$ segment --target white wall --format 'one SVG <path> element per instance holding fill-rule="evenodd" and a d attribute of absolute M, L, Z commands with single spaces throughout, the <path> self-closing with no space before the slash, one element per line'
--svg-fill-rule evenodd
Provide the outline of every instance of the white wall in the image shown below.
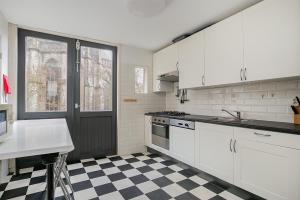
<path fill-rule="evenodd" d="M 118 154 L 127 154 L 137 152 L 141 152 L 145 150 L 144 143 L 144 113 L 152 111 L 160 111 L 165 109 L 165 94 L 156 94 L 152 93 L 152 52 L 138 48 L 122 45 L 119 50 L 119 98 L 118 130 Z M 134 66 L 142 66 L 147 67 L 148 89 L 148 94 L 135 94 L 134 89 Z M 124 102 L 124 98 L 136 99 L 138 102 Z"/>
<path fill-rule="evenodd" d="M 245 84 L 235 86 L 229 86 L 216 88 L 193 90 L 188 90 L 188 97 L 189 101 L 181 105 L 173 93 L 168 93 L 166 96 L 166 109 L 171 110 L 177 110 L 187 112 L 187 113 L 204 115 L 229 116 L 220 110 L 223 108 L 234 111 L 235 110 L 242 111 L 242 117 L 248 119 L 255 119 L 293 123 L 293 118 L 294 116 L 290 106 L 293 102 L 293 98 L 296 96 L 300 96 L 300 80 L 285 80 L 281 81 L 258 82 Z"/>
<path fill-rule="evenodd" d="M 3 74 L 7 74 L 8 72 L 8 23 L 7 21 L 1 12 L 0 13 L 0 52 L 2 53 L 2 57 L 0 65 L 0 91 L 1 103 L 5 102 L 4 101 L 3 86 Z"/>

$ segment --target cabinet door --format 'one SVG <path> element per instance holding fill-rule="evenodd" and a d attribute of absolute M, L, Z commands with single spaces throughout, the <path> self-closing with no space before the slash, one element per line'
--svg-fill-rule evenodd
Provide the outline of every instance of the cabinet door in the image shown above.
<path fill-rule="evenodd" d="M 203 32 L 199 32 L 183 40 L 178 43 L 179 67 L 179 87 L 180 89 L 185 88 L 192 88 L 204 86 L 203 85 L 202 77 L 204 76 L 204 34 Z"/>
<path fill-rule="evenodd" d="M 275 200 L 296 200 L 300 199 L 300 150 L 296 150 L 279 146 L 268 144 L 247 139 L 244 137 L 239 137 L 239 133 L 235 133 L 236 141 L 237 139 L 234 161 L 235 165 L 234 184 L 242 188 L 265 198 Z"/>
<path fill-rule="evenodd" d="M 173 44 L 155 53 L 153 58 L 154 60 L 154 69 L 159 72 L 158 75 L 170 72 L 177 70 L 178 54 L 178 49 L 177 44 Z"/>
<path fill-rule="evenodd" d="M 196 131 L 187 129 L 170 126 L 170 152 L 173 157 L 183 162 L 192 166 L 194 166 L 194 162 L 195 140 L 195 132 Z"/>
<path fill-rule="evenodd" d="M 205 33 L 205 77 L 206 85 L 217 85 L 233 83 L 237 83 L 242 81 L 242 75 L 241 70 L 243 67 L 243 42 L 242 21 L 242 17 L 241 12 L 220 22 L 206 29 L 204 33 Z"/>
<path fill-rule="evenodd" d="M 177 70 L 178 54 L 177 46 L 176 45 L 172 45 L 158 52 L 153 55 L 153 92 L 172 92 L 173 90 L 173 84 L 174 83 L 157 80 L 159 75 L 169 72 Z"/>
<path fill-rule="evenodd" d="M 233 183 L 233 178 L 234 170 L 233 166 L 234 164 L 233 158 L 234 156 L 232 150 L 231 145 L 233 141 L 233 128 L 225 126 L 211 124 L 201 123 L 196 123 L 196 130 L 198 134 L 200 134 L 199 140 L 200 162 L 198 165 L 200 169 L 215 176 L 224 180 L 230 183 Z"/>
<path fill-rule="evenodd" d="M 152 116 L 149 116 L 145 115 L 144 128 L 144 134 L 145 144 L 146 146 L 150 146 L 152 142 Z"/>
<path fill-rule="evenodd" d="M 246 75 L 248 81 L 299 76 L 300 74 L 300 58 L 299 54 L 300 50 L 300 0 L 266 0 L 253 6 L 243 12 L 244 38 L 244 65 L 246 69 Z"/>

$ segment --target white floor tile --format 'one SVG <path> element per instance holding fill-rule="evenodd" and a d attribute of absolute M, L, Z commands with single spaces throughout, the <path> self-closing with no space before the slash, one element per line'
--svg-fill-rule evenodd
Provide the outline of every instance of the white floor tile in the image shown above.
<path fill-rule="evenodd" d="M 101 177 L 90 179 L 91 182 L 94 187 L 101 185 L 103 185 L 107 183 L 110 183 L 111 182 L 109 178 L 107 176 L 103 176 Z"/>
<path fill-rule="evenodd" d="M 135 168 L 137 168 L 142 167 L 147 165 L 143 162 L 135 162 L 130 164 Z"/>
<path fill-rule="evenodd" d="M 124 160 L 117 160 L 119 161 L 114 161 L 113 163 L 115 166 L 119 166 L 129 164 Z"/>
<path fill-rule="evenodd" d="M 165 168 L 166 166 L 160 163 L 156 163 L 148 165 L 152 168 L 157 170 L 158 169 Z"/>
<path fill-rule="evenodd" d="M 83 190 L 76 192 L 75 192 L 74 196 L 76 200 L 91 199 L 97 197 L 98 197 L 96 192 L 94 188 L 88 188 L 90 189 Z"/>
<path fill-rule="evenodd" d="M 29 185 L 30 179 L 22 179 L 24 180 L 12 181 L 14 182 L 9 182 L 6 188 L 6 190 L 9 190 L 22 187 L 27 186 Z"/>
<path fill-rule="evenodd" d="M 95 161 L 99 164 L 103 164 L 111 162 L 110 159 L 106 158 L 103 159 L 100 159 Z"/>
<path fill-rule="evenodd" d="M 83 168 L 83 167 L 82 163 L 75 163 L 73 164 L 67 165 L 67 169 L 69 170 L 80 169 L 78 168 Z"/>
<path fill-rule="evenodd" d="M 107 175 L 114 174 L 120 172 L 120 169 L 116 167 L 110 167 L 112 168 L 103 169 L 103 172 Z"/>
<path fill-rule="evenodd" d="M 81 182 L 89 179 L 88 175 L 85 173 L 77 175 L 74 176 L 71 176 L 70 179 L 72 184 L 79 182 Z"/>
<path fill-rule="evenodd" d="M 202 200 L 207 200 L 217 195 L 213 192 L 209 190 L 204 187 L 200 186 L 202 187 L 198 187 L 190 191 L 193 195 L 201 199 Z"/>
<path fill-rule="evenodd" d="M 39 192 L 44 191 L 46 187 L 46 183 L 44 182 L 40 183 L 31 185 L 30 184 L 27 190 L 27 194 L 31 194 Z"/>
<path fill-rule="evenodd" d="M 190 177 L 189 179 L 195 182 L 200 185 L 203 185 L 209 182 L 203 179 L 198 176 L 195 175 L 195 176 Z"/>
<path fill-rule="evenodd" d="M 85 167 L 85 170 L 87 173 L 90 172 L 102 170 L 101 169 L 99 165 L 93 165 L 91 166 Z"/>
<path fill-rule="evenodd" d="M 224 191 L 222 192 L 218 195 L 226 199 L 227 200 L 243 200 L 243 199 L 227 191 Z"/>
<path fill-rule="evenodd" d="M 105 195 L 99 197 L 99 199 L 104 200 L 124 200 L 124 199 L 121 194 L 117 191 L 115 192 L 109 193 Z"/>
<path fill-rule="evenodd" d="M 135 184 L 129 179 L 124 179 L 117 181 L 113 182 L 113 185 L 119 190 L 133 186 Z"/>
<path fill-rule="evenodd" d="M 186 179 L 186 177 L 176 172 L 177 173 L 173 173 L 166 176 L 166 177 L 174 182 L 178 182 L 182 180 Z"/>
<path fill-rule="evenodd" d="M 159 189 L 159 188 L 156 184 L 151 181 L 149 181 L 136 185 L 144 194 L 151 192 L 155 190 Z"/>
<path fill-rule="evenodd" d="M 180 186 L 176 184 L 172 184 L 170 185 L 169 185 L 163 188 L 164 191 L 168 193 L 171 197 L 175 197 L 180 195 L 188 191 L 185 190 L 185 189 Z"/>
<path fill-rule="evenodd" d="M 131 170 L 123 171 L 123 175 L 124 173 L 126 177 L 131 177 L 141 174 L 141 172 L 140 172 L 136 169 L 129 169 Z"/>
<path fill-rule="evenodd" d="M 143 174 L 145 176 L 149 179 L 151 180 L 164 176 L 162 174 L 158 172 L 153 170 L 153 171 L 148 172 Z"/>

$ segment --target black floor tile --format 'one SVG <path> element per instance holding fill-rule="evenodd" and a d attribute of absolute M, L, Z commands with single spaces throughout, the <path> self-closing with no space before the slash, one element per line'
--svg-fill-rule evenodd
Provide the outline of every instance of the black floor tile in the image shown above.
<path fill-rule="evenodd" d="M 171 199 L 171 196 L 169 195 L 164 191 L 160 189 L 156 190 L 145 195 L 152 200 L 167 200 Z"/>
<path fill-rule="evenodd" d="M 35 177 L 30 179 L 30 183 L 29 184 L 31 185 L 41 183 L 46 181 L 46 176 L 38 176 L 40 177 Z"/>
<path fill-rule="evenodd" d="M 45 191 L 40 192 L 27 195 L 26 196 L 25 200 L 40 200 L 45 198 L 45 193 L 46 195 Z"/>
<path fill-rule="evenodd" d="M 82 163 L 84 167 L 93 166 L 93 165 L 97 165 L 99 164 L 95 161 L 87 161 L 89 162 L 84 162 Z"/>
<path fill-rule="evenodd" d="M 81 174 L 86 173 L 85 169 L 84 168 L 80 168 L 78 169 L 70 170 L 69 173 L 70 176 L 73 176 Z"/>
<path fill-rule="evenodd" d="M 3 183 L 1 184 L 0 185 L 0 191 L 4 191 L 8 183 Z"/>
<path fill-rule="evenodd" d="M 152 159 L 146 159 L 148 160 L 144 160 L 143 162 L 148 165 L 153 164 L 158 162 Z"/>
<path fill-rule="evenodd" d="M 112 161 L 117 161 L 122 160 L 122 157 L 118 156 L 116 156 L 108 158 Z"/>
<path fill-rule="evenodd" d="M 125 160 L 129 163 L 139 162 L 137 161 L 140 161 L 136 158 L 130 158 Z"/>
<path fill-rule="evenodd" d="M 134 176 L 129 178 L 135 185 L 148 181 L 149 179 L 145 176 L 141 174 L 141 175 Z"/>
<path fill-rule="evenodd" d="M 32 173 L 30 171 L 29 173 L 25 173 L 17 175 L 13 175 L 10 180 L 10 181 L 14 181 L 26 179 L 31 178 Z"/>
<path fill-rule="evenodd" d="M 111 162 L 107 163 L 101 164 L 99 166 L 103 169 L 105 169 L 110 168 L 116 166 L 112 163 Z"/>
<path fill-rule="evenodd" d="M 136 153 L 132 154 L 134 157 L 144 156 L 144 154 L 142 153 Z"/>
<path fill-rule="evenodd" d="M 114 174 L 108 175 L 108 177 L 112 182 L 127 178 L 122 172 L 118 172 L 120 173 L 116 173 Z"/>
<path fill-rule="evenodd" d="M 105 176 L 105 173 L 101 170 L 97 170 L 99 171 L 90 172 L 87 174 L 90 179 L 99 177 L 104 176 Z"/>
<path fill-rule="evenodd" d="M 217 194 L 218 194 L 224 191 L 225 189 L 221 187 L 217 184 L 214 183 L 214 182 L 210 182 L 203 185 L 203 187 L 204 187 Z"/>
<path fill-rule="evenodd" d="M 152 169 L 154 168 L 152 168 L 148 166 L 142 166 L 144 167 L 140 167 L 136 169 L 142 173 L 146 173 L 154 170 Z"/>
<path fill-rule="evenodd" d="M 116 191 L 117 191 L 117 190 L 113 184 L 111 183 L 107 183 L 109 184 L 106 184 L 95 187 L 95 190 L 98 196 L 99 196 L 110 193 Z"/>
<path fill-rule="evenodd" d="M 133 167 L 129 164 L 125 164 L 127 165 L 118 166 L 118 167 L 121 171 L 125 171 L 135 168 Z"/>
<path fill-rule="evenodd" d="M 149 154 L 148 157 L 153 158 L 161 157 L 157 154 L 153 153 L 154 154 Z"/>
<path fill-rule="evenodd" d="M 249 193 L 243 190 L 236 187 L 231 187 L 227 189 L 227 191 L 243 199 L 247 199 L 247 200 L 251 198 L 252 195 Z"/>
<path fill-rule="evenodd" d="M 217 196 L 211 198 L 208 200 L 227 200 L 222 197 L 217 195 Z"/>
<path fill-rule="evenodd" d="M 192 194 L 188 192 L 187 192 L 181 195 L 176 197 L 175 199 L 178 200 L 201 200 Z"/>
<path fill-rule="evenodd" d="M 127 199 L 131 199 L 137 197 L 141 195 L 143 195 L 143 193 L 135 186 L 131 186 L 133 187 L 126 188 L 119 191 L 123 197 L 123 198 L 127 200 Z"/>
<path fill-rule="evenodd" d="M 164 187 L 173 183 L 174 182 L 169 179 L 163 176 L 164 177 L 162 177 L 152 180 L 155 184 L 162 188 L 163 187 Z"/>
<path fill-rule="evenodd" d="M 4 191 L 1 197 L 1 200 L 4 200 L 14 198 L 21 196 L 27 195 L 26 194 L 28 187 L 20 187 L 22 188 L 18 188 L 10 190 Z"/>
<path fill-rule="evenodd" d="M 90 188 L 91 188 L 93 187 L 90 181 L 91 180 L 87 180 L 85 181 L 84 181 L 72 184 L 73 188 L 75 192 L 83 190 Z"/>
<path fill-rule="evenodd" d="M 179 172 L 179 173 L 189 178 L 190 177 L 195 175 L 199 173 L 195 171 L 190 169 L 185 169 L 180 171 Z"/>
<path fill-rule="evenodd" d="M 159 169 L 157 171 L 164 175 L 167 175 L 175 172 L 175 171 L 167 167 Z"/>
<path fill-rule="evenodd" d="M 166 160 L 161 162 L 163 165 L 170 166 L 175 164 L 177 163 L 171 160 Z"/>
<path fill-rule="evenodd" d="M 183 180 L 176 183 L 185 189 L 189 191 L 195 188 L 200 186 L 200 185 L 189 179 L 184 179 L 186 180 Z"/>
<path fill-rule="evenodd" d="M 33 170 L 36 171 L 46 169 L 46 166 L 44 164 L 40 163 L 41 164 L 37 164 L 35 165 Z"/>

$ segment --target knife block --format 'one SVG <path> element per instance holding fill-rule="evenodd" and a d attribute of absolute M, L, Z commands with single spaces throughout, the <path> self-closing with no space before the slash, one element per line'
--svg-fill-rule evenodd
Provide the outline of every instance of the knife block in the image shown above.
<path fill-rule="evenodd" d="M 300 125 L 300 114 L 295 114 L 294 117 L 294 124 Z"/>

